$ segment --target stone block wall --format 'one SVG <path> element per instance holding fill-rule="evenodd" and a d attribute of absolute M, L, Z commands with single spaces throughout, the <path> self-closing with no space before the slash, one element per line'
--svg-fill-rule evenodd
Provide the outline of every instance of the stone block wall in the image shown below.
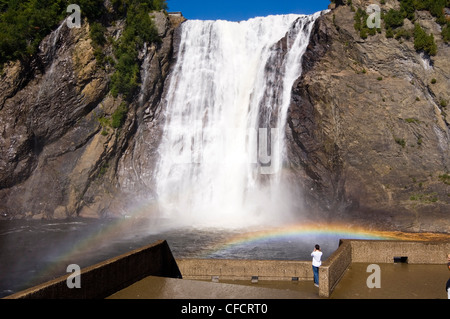
<path fill-rule="evenodd" d="M 234 260 L 212 259 L 178 259 L 177 263 L 184 279 L 209 280 L 216 278 L 220 280 L 250 280 L 254 277 L 258 277 L 258 280 L 309 280 L 313 278 L 313 275 L 310 261 L 296 261 L 274 260 Z"/>
<path fill-rule="evenodd" d="M 319 273 L 319 295 L 322 297 L 329 297 L 348 267 L 352 263 L 393 263 L 395 257 L 408 257 L 405 261 L 411 264 L 445 264 L 447 261 L 447 256 L 450 252 L 450 242 L 409 241 L 371 240 L 341 240 L 339 248 L 322 264 Z"/>
<path fill-rule="evenodd" d="M 180 272 L 169 247 L 166 241 L 160 241 L 153 244 L 130 252 L 89 267 L 81 269 L 80 278 L 81 288 L 69 288 L 67 284 L 67 279 L 71 274 L 65 275 L 53 280 L 6 297 L 5 299 L 97 299 L 104 298 L 142 279 L 151 275 L 164 277 L 181 278 Z"/>

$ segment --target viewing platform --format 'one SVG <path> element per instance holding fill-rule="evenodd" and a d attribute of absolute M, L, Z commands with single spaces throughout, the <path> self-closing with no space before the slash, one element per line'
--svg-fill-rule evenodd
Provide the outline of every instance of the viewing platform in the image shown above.
<path fill-rule="evenodd" d="M 384 298 L 427 299 L 446 299 L 447 295 L 444 290 L 445 284 L 449 277 L 449 272 L 446 265 L 450 242 L 374 240 L 341 240 L 339 247 L 332 255 L 323 262 L 319 272 L 319 288 L 314 287 L 312 280 L 313 276 L 310 261 L 255 260 L 195 259 L 183 259 L 175 260 L 166 241 L 159 241 L 153 244 L 81 270 L 80 276 L 81 288 L 69 288 L 67 282 L 70 274 L 6 297 L 5 299 L 207 299 L 318 299 L 322 298 L 355 299 Z M 370 264 L 380 265 L 381 275 L 381 288 L 369 288 L 366 282 L 371 273 L 367 269 Z"/>

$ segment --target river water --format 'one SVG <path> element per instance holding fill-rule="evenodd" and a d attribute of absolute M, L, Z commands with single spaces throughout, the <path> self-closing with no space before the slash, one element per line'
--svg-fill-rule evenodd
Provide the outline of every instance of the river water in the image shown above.
<path fill-rule="evenodd" d="M 325 259 L 338 248 L 339 238 L 382 238 L 376 233 L 343 231 L 334 226 L 327 229 L 310 226 L 292 225 L 269 230 L 259 229 L 232 229 L 184 227 L 174 229 L 137 220 L 94 220 L 80 218 L 61 221 L 49 221 L 45 220 L 33 221 L 14 220 L 10 221 L 0 221 L 0 298 L 66 274 L 67 265 L 76 264 L 83 268 L 147 245 L 159 240 L 166 240 L 175 258 L 267 259 L 272 260 L 309 260 L 314 244 L 320 243 Z"/>

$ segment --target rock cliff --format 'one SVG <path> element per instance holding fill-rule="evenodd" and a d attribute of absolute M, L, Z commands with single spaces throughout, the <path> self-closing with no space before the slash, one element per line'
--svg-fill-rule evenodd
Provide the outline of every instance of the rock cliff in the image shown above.
<path fill-rule="evenodd" d="M 121 97 L 115 98 L 108 92 L 113 70 L 110 66 L 101 64 L 95 56 L 95 50 L 90 35 L 90 24 L 85 20 L 80 28 L 69 28 L 65 22 L 43 40 L 38 54 L 26 64 L 18 61 L 9 63 L 4 69 L 0 86 L 0 211 L 2 218 L 63 218 L 79 216 L 88 217 L 120 216 L 125 214 L 120 206 L 112 208 L 116 203 L 126 206 L 126 194 L 142 190 L 142 178 L 151 171 L 152 161 L 150 154 L 158 144 L 158 137 L 152 128 L 156 126 L 156 107 L 161 96 L 172 56 L 174 31 L 184 18 L 173 16 L 156 11 L 152 15 L 162 41 L 157 44 L 146 45 L 139 57 L 141 65 L 141 91 L 129 106 L 124 123 L 118 130 L 107 126 L 102 119 L 109 118 L 121 104 Z M 112 22 L 105 35 L 117 40 L 124 28 L 124 20 Z M 103 51 L 112 56 L 112 44 L 108 44 Z"/>
<path fill-rule="evenodd" d="M 450 231 L 448 213 L 450 209 L 450 141 L 448 109 L 450 86 L 450 47 L 442 39 L 439 26 L 428 11 L 416 11 L 416 21 L 429 33 L 434 34 L 438 49 L 437 55 L 430 57 L 416 51 L 412 40 L 387 38 L 384 30 L 363 40 L 354 27 L 354 9 L 344 1 L 337 1 L 335 8 L 317 20 L 303 63 L 303 74 L 294 85 L 287 126 L 289 178 L 293 186 L 302 190 L 298 201 L 306 204 L 305 214 L 327 220 L 351 220 L 394 229 L 416 231 Z M 121 105 L 122 100 L 111 95 L 109 86 L 113 69 L 98 62 L 89 32 L 90 24 L 85 21 L 80 29 L 69 29 L 64 23 L 42 41 L 39 52 L 29 63 L 13 62 L 4 67 L 0 87 L 0 218 L 48 218 L 126 216 L 136 211 L 152 211 L 153 174 L 161 133 L 162 113 L 159 101 L 164 93 L 166 79 L 176 55 L 179 25 L 184 19 L 156 12 L 154 17 L 162 42 L 145 46 L 139 57 L 141 64 L 141 89 L 129 106 L 124 123 L 120 128 L 106 127 L 102 119 L 110 117 Z M 123 30 L 124 21 L 115 21 L 107 30 L 107 37 L 118 38 Z M 381 8 L 385 9 L 398 7 L 398 1 L 382 1 Z M 352 6 L 365 8 L 370 2 L 354 0 Z M 415 27 L 405 19 L 405 29 Z M 104 51 L 108 55 L 113 49 L 107 45 Z"/>
<path fill-rule="evenodd" d="M 363 40 L 354 27 L 355 7 L 341 3 L 337 7 L 317 21 L 308 52 L 304 58 L 304 73 L 295 85 L 288 120 L 287 136 L 291 142 L 289 151 L 290 165 L 294 172 L 295 180 L 300 184 L 309 207 L 324 212 L 323 218 L 330 219 L 359 220 L 394 229 L 417 231 L 427 230 L 448 232 L 450 228 L 450 189 L 448 172 L 450 167 L 449 130 L 450 122 L 447 103 L 450 99 L 450 46 L 442 41 L 440 28 L 428 11 L 416 11 L 416 21 L 429 33 L 434 34 L 438 48 L 437 56 L 430 57 L 416 51 L 412 40 L 387 38 L 384 30 Z M 386 1 L 379 6 L 384 10 L 398 7 L 398 1 Z M 374 1 L 354 1 L 352 6 L 365 8 Z M 415 27 L 405 18 L 404 28 L 411 30 Z"/>

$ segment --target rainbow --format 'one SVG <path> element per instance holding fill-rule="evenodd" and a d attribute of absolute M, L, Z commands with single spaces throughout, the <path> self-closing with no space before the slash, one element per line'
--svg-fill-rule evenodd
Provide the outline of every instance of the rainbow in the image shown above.
<path fill-rule="evenodd" d="M 310 240 L 311 247 L 317 243 L 312 241 L 317 239 L 327 241 L 331 240 L 348 239 L 381 240 L 417 240 L 418 237 L 399 232 L 375 230 L 368 229 L 361 227 L 342 224 L 295 224 L 284 226 L 276 227 L 254 231 L 246 232 L 234 236 L 216 244 L 203 252 L 202 257 L 207 258 L 221 252 L 228 251 L 240 246 L 253 245 L 269 241 L 301 241 Z"/>
<path fill-rule="evenodd" d="M 25 286 L 29 286 L 33 284 L 40 278 L 46 278 L 51 274 L 55 274 L 65 270 L 65 267 L 71 264 L 80 264 L 80 261 L 84 260 L 84 255 L 94 253 L 101 250 L 104 247 L 118 240 L 127 241 L 125 240 L 133 241 L 134 232 L 131 230 L 136 230 L 138 226 L 142 228 L 146 225 L 139 219 L 129 218 L 131 219 L 124 219 L 119 218 L 106 221 L 102 226 L 95 226 L 87 232 L 82 231 L 85 237 L 78 237 L 74 240 L 70 240 L 71 237 L 69 233 L 66 240 L 61 242 L 53 247 L 46 257 L 49 260 L 48 265 L 37 270 L 33 275 L 24 275 L 22 282 Z M 78 220 L 68 223 L 78 224 L 89 223 L 93 220 L 82 221 Z M 68 274 L 63 272 L 60 276 Z M 79 265 L 82 267 L 89 265 Z"/>

